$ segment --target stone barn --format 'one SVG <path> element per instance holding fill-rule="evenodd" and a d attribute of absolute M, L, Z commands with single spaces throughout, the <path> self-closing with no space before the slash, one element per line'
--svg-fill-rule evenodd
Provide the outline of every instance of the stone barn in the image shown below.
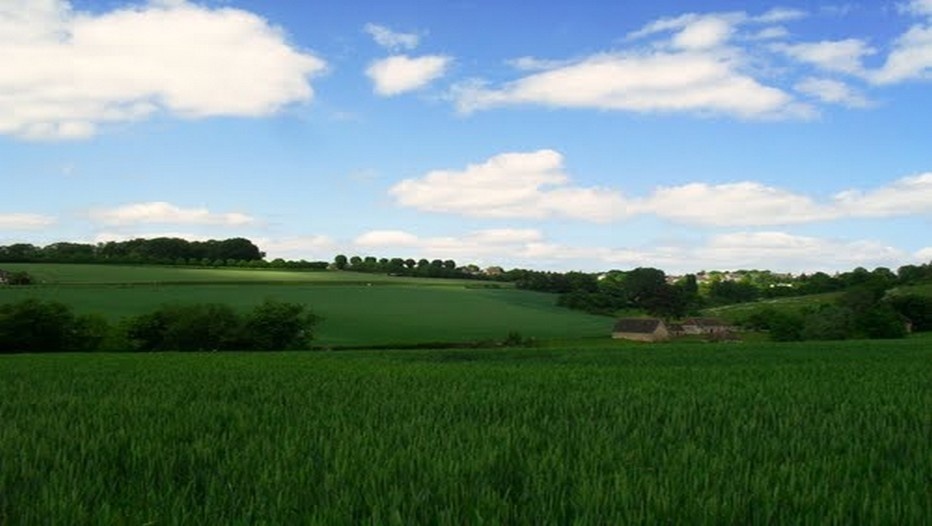
<path fill-rule="evenodd" d="M 635 341 L 650 342 L 664 341 L 670 339 L 670 333 L 662 319 L 654 318 L 623 318 L 616 321 L 612 334 L 613 339 L 622 339 Z"/>

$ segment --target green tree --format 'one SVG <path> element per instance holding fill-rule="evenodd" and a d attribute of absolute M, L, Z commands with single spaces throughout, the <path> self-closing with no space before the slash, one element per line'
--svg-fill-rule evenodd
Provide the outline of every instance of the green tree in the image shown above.
<path fill-rule="evenodd" d="M 344 270 L 348 264 L 348 257 L 342 254 L 340 254 L 335 257 L 334 262 L 335 267 L 340 270 Z"/>
<path fill-rule="evenodd" d="M 87 351 L 96 350 L 109 331 L 109 326 L 103 318 L 96 316 L 76 316 L 68 306 L 59 302 L 28 299 L 20 302 L 0 305 L 0 353 L 21 352 L 60 352 Z"/>
<path fill-rule="evenodd" d="M 260 350 L 295 350 L 306 349 L 313 337 L 313 330 L 320 320 L 318 316 L 307 310 L 304 305 L 268 299 L 256 307 L 246 316 L 244 327 L 244 339 L 249 349 Z"/>

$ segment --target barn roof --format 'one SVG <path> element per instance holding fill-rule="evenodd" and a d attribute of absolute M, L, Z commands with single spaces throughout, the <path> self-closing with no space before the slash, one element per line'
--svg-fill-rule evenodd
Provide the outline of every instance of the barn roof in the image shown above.
<path fill-rule="evenodd" d="M 654 332 L 662 324 L 662 320 L 655 318 L 623 318 L 616 321 L 613 332 L 620 333 L 636 333 L 649 334 Z"/>

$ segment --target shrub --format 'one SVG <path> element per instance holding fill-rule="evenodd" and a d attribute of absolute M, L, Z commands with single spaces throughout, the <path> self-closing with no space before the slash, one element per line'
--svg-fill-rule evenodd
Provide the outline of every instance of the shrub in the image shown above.
<path fill-rule="evenodd" d="M 319 317 L 308 311 L 304 305 L 284 302 L 276 300 L 266 299 L 263 303 L 255 307 L 250 313 L 246 315 L 243 328 L 242 339 L 247 348 L 255 350 L 295 350 L 306 349 L 313 337 L 313 328 L 320 321 Z"/>
<path fill-rule="evenodd" d="M 145 351 L 163 351 L 167 350 L 188 351 L 231 350 L 238 347 L 241 324 L 241 318 L 229 306 L 218 304 L 195 304 L 191 305 L 165 305 L 151 313 L 138 316 L 129 320 L 126 326 L 126 335 L 134 350 Z"/>
<path fill-rule="evenodd" d="M 110 326 L 104 318 L 94 315 L 86 315 L 76 316 L 67 305 L 57 302 L 28 299 L 17 303 L 0 305 L 0 353 L 21 352 L 64 352 L 97 350 L 110 331 Z"/>

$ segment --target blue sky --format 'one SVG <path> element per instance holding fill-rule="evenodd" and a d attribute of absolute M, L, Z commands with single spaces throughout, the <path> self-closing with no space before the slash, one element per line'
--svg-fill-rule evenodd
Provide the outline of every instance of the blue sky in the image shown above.
<path fill-rule="evenodd" d="M 821 2 L 578 1 L 536 3 L 480 0 L 362 2 L 0 0 L 0 244 L 102 241 L 168 235 L 192 239 L 249 237 L 274 257 L 329 261 L 335 254 L 454 259 L 460 263 L 560 270 L 598 270 L 653 266 L 675 273 L 714 269 L 762 268 L 796 272 L 925 263 L 932 260 L 932 144 L 932 0 Z"/>

